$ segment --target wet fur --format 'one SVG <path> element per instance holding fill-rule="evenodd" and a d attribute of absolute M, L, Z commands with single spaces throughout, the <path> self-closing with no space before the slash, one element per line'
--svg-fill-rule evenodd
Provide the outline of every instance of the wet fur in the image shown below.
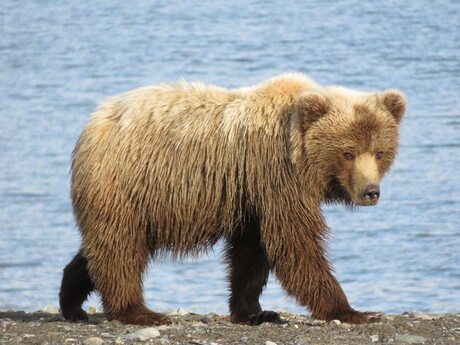
<path fill-rule="evenodd" d="M 355 106 L 367 107 L 369 115 L 361 116 L 363 123 L 377 124 L 376 131 L 384 132 L 382 141 L 394 151 L 382 167 L 382 174 L 388 170 L 396 152 L 398 122 L 394 114 L 402 105 L 389 95 L 384 104 L 381 96 L 321 87 L 306 76 L 299 74 L 286 74 L 252 88 L 231 90 L 199 84 L 181 83 L 140 88 L 109 100 L 94 114 L 79 139 L 73 154 L 71 183 L 73 208 L 82 237 L 81 250 L 65 269 L 60 293 L 61 309 L 65 318 L 71 320 L 86 319 L 80 305 L 93 289 L 100 292 L 107 318 L 129 323 L 150 325 L 168 323 L 168 319 L 146 309 L 142 293 L 142 278 L 150 258 L 170 253 L 177 258 L 199 254 L 223 238 L 226 242 L 226 256 L 231 292 L 229 303 L 232 321 L 256 324 L 277 318 L 272 314 L 263 312 L 258 300 L 270 272 L 274 272 L 287 293 L 312 311 L 314 317 L 327 320 L 339 319 L 345 322 L 360 323 L 368 321 L 368 316 L 351 308 L 339 284 L 332 274 L 326 255 L 325 242 L 328 232 L 320 207 L 320 202 L 340 202 L 353 205 L 348 192 L 339 181 L 344 168 L 338 164 L 331 164 L 331 156 L 342 150 L 335 137 L 341 135 L 344 141 L 366 149 L 370 146 L 346 129 L 356 123 Z"/>

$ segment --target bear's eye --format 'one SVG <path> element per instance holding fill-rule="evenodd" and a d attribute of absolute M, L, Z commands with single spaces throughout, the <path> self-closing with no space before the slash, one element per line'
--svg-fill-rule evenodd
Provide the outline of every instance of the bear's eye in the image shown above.
<path fill-rule="evenodd" d="M 380 160 L 381 159 L 383 158 L 384 154 L 384 152 L 382 151 L 380 151 L 376 153 L 376 159 Z"/>
<path fill-rule="evenodd" d="M 345 152 L 344 154 L 343 152 L 343 157 L 347 160 L 353 160 L 355 158 L 353 154 L 349 152 Z"/>

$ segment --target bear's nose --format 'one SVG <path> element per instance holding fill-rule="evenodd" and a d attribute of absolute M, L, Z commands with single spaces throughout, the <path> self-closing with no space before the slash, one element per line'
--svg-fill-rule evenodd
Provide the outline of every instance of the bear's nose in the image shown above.
<path fill-rule="evenodd" d="M 378 200 L 380 196 L 380 190 L 379 185 L 378 185 L 373 184 L 366 186 L 365 190 L 364 188 L 363 196 L 367 201 L 374 202 L 378 201 Z"/>

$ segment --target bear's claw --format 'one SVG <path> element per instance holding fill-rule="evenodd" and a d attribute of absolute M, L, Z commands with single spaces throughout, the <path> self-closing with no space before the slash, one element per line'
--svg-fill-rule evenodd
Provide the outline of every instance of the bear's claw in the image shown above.
<path fill-rule="evenodd" d="M 132 324 L 144 326 L 151 326 L 168 325 L 172 323 L 171 319 L 161 314 L 153 312 L 143 312 L 145 313 L 133 314 L 129 314 L 121 315 L 115 318 L 117 320 L 123 324 Z"/>
<path fill-rule="evenodd" d="M 252 325 L 259 325 L 265 322 L 268 322 L 278 324 L 284 324 L 288 322 L 286 321 L 280 317 L 278 313 L 271 311 L 262 311 L 262 312 L 255 314 L 250 315 L 248 319 L 247 324 Z"/>
<path fill-rule="evenodd" d="M 352 312 L 340 315 L 337 319 L 344 323 L 359 324 L 372 323 L 380 321 L 381 317 L 385 314 L 381 312 L 361 312 L 356 311 Z"/>
<path fill-rule="evenodd" d="M 61 313 L 65 320 L 75 322 L 82 321 L 87 322 L 88 320 L 88 316 L 86 312 L 81 308 L 77 307 L 70 310 L 69 309 L 65 310 L 61 310 Z"/>

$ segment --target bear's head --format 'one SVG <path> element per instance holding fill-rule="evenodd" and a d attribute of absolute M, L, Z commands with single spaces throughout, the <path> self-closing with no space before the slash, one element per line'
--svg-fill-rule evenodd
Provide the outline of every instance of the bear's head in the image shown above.
<path fill-rule="evenodd" d="M 390 170 L 398 149 L 399 125 L 405 111 L 406 103 L 404 96 L 396 90 L 389 90 L 382 93 L 363 93 L 339 87 L 332 87 L 304 93 L 297 99 L 292 131 L 293 157 L 294 162 L 312 190 L 317 192 L 324 202 L 343 202 L 348 205 L 368 206 L 377 204 L 380 196 L 380 180 Z"/>

